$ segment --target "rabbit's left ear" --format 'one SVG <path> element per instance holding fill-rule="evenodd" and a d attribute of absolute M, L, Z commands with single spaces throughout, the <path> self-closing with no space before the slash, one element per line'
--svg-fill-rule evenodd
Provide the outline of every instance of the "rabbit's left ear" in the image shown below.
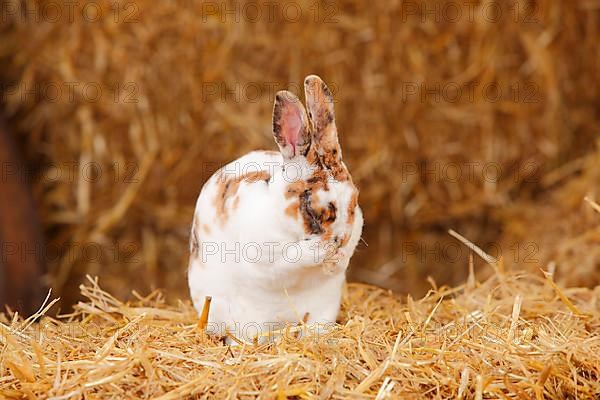
<path fill-rule="evenodd" d="M 314 130 L 314 138 L 317 145 L 317 151 L 322 156 L 327 156 L 324 162 L 335 163 L 340 161 L 342 157 L 335 120 L 333 95 L 323 80 L 318 75 L 310 75 L 304 80 L 306 102 L 310 120 Z"/>
<path fill-rule="evenodd" d="M 276 94 L 273 112 L 273 133 L 275 140 L 279 147 L 284 159 L 291 159 L 297 156 L 305 156 L 311 144 L 311 138 L 309 126 L 304 107 L 298 98 L 290 92 L 286 91 L 281 91 Z"/>

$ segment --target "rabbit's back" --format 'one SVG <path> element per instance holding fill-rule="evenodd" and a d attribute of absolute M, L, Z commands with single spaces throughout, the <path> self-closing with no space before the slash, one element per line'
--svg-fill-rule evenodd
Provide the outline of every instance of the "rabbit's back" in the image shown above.
<path fill-rule="evenodd" d="M 268 187 L 273 178 L 273 172 L 283 163 L 280 153 L 268 151 L 253 151 L 240 158 L 229 163 L 214 173 L 203 187 L 197 201 L 194 218 L 194 225 L 200 226 L 202 231 L 207 233 L 214 228 L 218 231 L 238 222 L 233 218 L 242 203 L 257 197 L 261 198 L 269 192 Z"/>

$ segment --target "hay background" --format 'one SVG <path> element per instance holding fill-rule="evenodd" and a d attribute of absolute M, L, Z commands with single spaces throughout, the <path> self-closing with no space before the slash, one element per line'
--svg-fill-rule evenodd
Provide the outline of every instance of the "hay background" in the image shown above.
<path fill-rule="evenodd" d="M 338 124 L 345 158 L 361 191 L 360 203 L 366 214 L 365 238 L 352 263 L 350 277 L 418 295 L 425 293 L 428 274 L 441 283 L 459 283 L 465 278 L 466 252 L 457 260 L 449 260 L 434 249 L 455 243 L 445 232 L 450 227 L 477 241 L 488 252 L 497 244 L 506 257 L 513 245 L 522 246 L 515 264 L 536 269 L 552 260 L 557 262 L 557 278 L 570 284 L 594 286 L 600 282 L 599 229 L 597 218 L 583 203 L 583 196 L 598 198 L 600 151 L 598 142 L 600 77 L 600 11 L 597 3 L 588 1 L 535 1 L 535 22 L 508 16 L 495 23 L 463 17 L 457 22 L 403 15 L 401 2 L 335 1 L 335 22 L 317 23 L 308 11 L 312 2 L 299 2 L 307 17 L 296 23 L 277 20 L 222 22 L 215 16 L 202 21 L 201 1 L 137 1 L 136 22 L 115 22 L 110 11 L 113 1 L 100 0 L 106 18 L 91 24 L 81 18 L 78 5 L 74 21 L 38 22 L 31 16 L 3 17 L 0 56 L 3 87 L 33 88 L 68 82 L 101 84 L 105 94 L 95 103 L 78 94 L 72 100 L 65 94 L 57 101 L 4 90 L 3 103 L 27 156 L 38 171 L 47 171 L 53 165 L 62 168 L 63 179 L 54 182 L 39 172 L 34 184 L 51 250 L 49 282 L 68 305 L 78 297 L 77 287 L 87 273 L 101 277 L 104 288 L 118 296 L 159 287 L 184 296 L 188 233 L 195 200 L 203 181 L 221 164 L 255 148 L 275 148 L 270 132 L 272 96 L 264 92 L 256 101 L 220 96 L 206 98 L 203 83 L 217 84 L 238 92 L 272 82 L 275 89 L 298 88 L 307 73 L 318 73 L 334 88 Z M 403 100 L 403 84 L 414 83 L 428 85 L 477 84 L 481 87 L 492 81 L 505 91 L 517 84 L 522 97 L 528 84 L 536 87 L 535 101 L 487 101 L 477 94 L 472 101 L 463 94 L 457 103 L 413 96 Z M 426 170 L 455 163 L 462 166 L 476 162 L 476 179 L 453 183 L 426 175 Z M 102 166 L 102 177 L 93 181 L 82 179 L 80 171 L 65 177 L 72 162 Z M 124 102 L 125 89 L 116 103 L 109 94 L 115 82 L 121 87 L 134 82 L 136 103 Z M 497 163 L 503 172 L 498 182 L 485 182 L 479 169 L 487 163 Z M 534 263 L 522 255 L 524 243 L 538 246 Z M 79 248 L 91 244 L 103 254 L 91 261 Z M 401 173 L 403 166 L 417 164 L 422 174 L 408 178 Z M 417 256 L 402 251 L 403 242 L 421 246 Z M 125 172 L 133 164 L 136 182 L 128 182 Z M 418 1 L 430 9 L 445 2 Z M 49 2 L 24 0 L 28 7 Z"/>

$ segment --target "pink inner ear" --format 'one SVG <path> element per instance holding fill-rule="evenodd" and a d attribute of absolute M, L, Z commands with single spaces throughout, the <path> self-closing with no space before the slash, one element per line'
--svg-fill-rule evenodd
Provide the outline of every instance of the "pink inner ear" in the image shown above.
<path fill-rule="evenodd" d="M 293 155 L 296 155 L 296 146 L 298 142 L 302 125 L 301 115 L 299 111 L 295 106 L 290 106 L 285 109 L 283 117 L 283 122 L 282 126 L 283 130 L 283 134 L 287 144 L 291 145 L 293 150 Z"/>

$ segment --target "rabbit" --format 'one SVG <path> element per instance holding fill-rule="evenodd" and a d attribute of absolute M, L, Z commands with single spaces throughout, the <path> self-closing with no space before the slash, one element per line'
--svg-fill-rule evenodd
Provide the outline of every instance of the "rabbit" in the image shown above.
<path fill-rule="evenodd" d="M 204 185 L 197 200 L 190 236 L 190 254 L 188 276 L 191 298 L 199 314 L 208 295 L 212 298 L 206 329 L 209 334 L 249 341 L 254 340 L 269 341 L 276 330 L 303 321 L 309 326 L 316 326 L 320 332 L 335 324 L 340 305 L 346 269 L 362 234 L 363 216 L 358 203 L 358 191 L 342 158 L 334 116 L 333 98 L 330 90 L 318 76 L 310 75 L 304 81 L 308 114 L 298 98 L 287 90 L 276 93 L 273 111 L 273 134 L 280 151 L 253 151 L 228 164 L 213 174 Z"/>

